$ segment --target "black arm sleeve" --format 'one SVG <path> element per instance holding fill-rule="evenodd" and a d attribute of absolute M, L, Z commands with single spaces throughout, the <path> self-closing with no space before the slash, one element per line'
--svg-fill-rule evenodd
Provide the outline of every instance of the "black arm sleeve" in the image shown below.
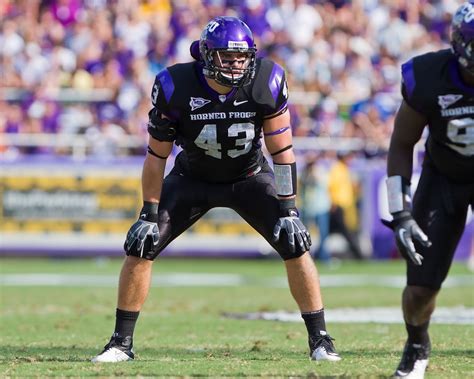
<path fill-rule="evenodd" d="M 148 132 L 153 138 L 157 140 L 162 141 L 172 142 L 176 140 L 176 124 L 166 118 L 163 118 L 161 113 L 155 108 L 153 108 L 148 113 L 149 117 L 148 126 Z"/>

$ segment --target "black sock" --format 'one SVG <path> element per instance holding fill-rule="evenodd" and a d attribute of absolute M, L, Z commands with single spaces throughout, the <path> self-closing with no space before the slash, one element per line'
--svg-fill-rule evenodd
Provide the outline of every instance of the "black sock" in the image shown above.
<path fill-rule="evenodd" d="M 428 332 L 429 322 L 430 321 L 428 321 L 423 324 L 418 326 L 410 325 L 406 323 L 405 324 L 408 335 L 408 343 L 413 344 L 420 344 L 425 345 L 429 343 L 430 341 Z"/>
<path fill-rule="evenodd" d="M 131 311 L 127 311 L 121 310 L 117 308 L 116 311 L 116 321 L 114 334 L 123 337 L 129 337 L 127 336 L 133 337 L 134 328 L 137 321 L 139 315 L 139 311 L 135 312 Z"/>
<path fill-rule="evenodd" d="M 324 308 L 316 311 L 308 312 L 302 312 L 302 317 L 304 320 L 309 336 L 318 336 L 324 333 L 320 332 L 326 332 L 326 328 L 324 314 Z"/>

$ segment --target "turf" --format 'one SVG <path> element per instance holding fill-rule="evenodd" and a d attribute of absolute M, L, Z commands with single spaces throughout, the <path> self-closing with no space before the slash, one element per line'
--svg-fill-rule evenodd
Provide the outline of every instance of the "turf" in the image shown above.
<path fill-rule="evenodd" d="M 223 317 L 223 312 L 296 311 L 296 307 L 285 285 L 272 286 L 267 283 L 284 283 L 284 265 L 277 260 L 193 260 L 164 258 L 155 263 L 154 272 L 155 278 L 172 273 L 197 274 L 235 274 L 244 279 L 240 286 L 164 286 L 154 285 L 140 317 L 135 336 L 136 361 L 112 365 L 93 365 L 89 361 L 105 344 L 113 330 L 116 295 L 116 286 L 75 286 L 1 285 L 0 290 L 0 377 L 7 377 L 90 376 L 105 377 L 125 376 L 130 377 L 245 377 L 389 377 L 398 361 L 405 337 L 403 324 L 362 323 L 333 323 L 328 319 L 328 330 L 336 340 L 336 345 L 343 358 L 340 363 L 309 362 L 304 324 L 256 320 L 236 320 Z M 433 324 L 430 329 L 433 350 L 426 378 L 474 378 L 474 320 L 472 325 L 455 325 Z M 121 259 L 73 260 L 69 259 L 41 260 L 1 259 L 1 275 L 27 273 L 117 276 L 121 266 Z M 375 285 L 323 288 L 325 308 L 399 306 L 401 289 Z M 371 276 L 403 275 L 405 269 L 400 261 L 358 264 L 347 262 L 334 266 L 320 266 L 322 281 L 335 274 Z M 474 307 L 474 279 L 442 290 L 437 306 L 450 307 L 459 306 Z M 473 278 L 463 264 L 454 264 L 450 274 L 451 278 Z"/>

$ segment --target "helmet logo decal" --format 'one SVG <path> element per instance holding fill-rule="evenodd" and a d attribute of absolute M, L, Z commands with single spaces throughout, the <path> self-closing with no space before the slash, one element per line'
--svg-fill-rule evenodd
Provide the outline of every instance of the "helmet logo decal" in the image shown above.
<path fill-rule="evenodd" d="M 228 48 L 235 49 L 248 49 L 248 45 L 247 41 L 228 41 Z"/>
<path fill-rule="evenodd" d="M 211 102 L 211 100 L 208 100 L 203 98 L 197 97 L 199 98 L 191 97 L 190 100 L 189 104 L 191 107 L 191 111 L 193 111 L 197 109 L 202 107 Z"/>
<path fill-rule="evenodd" d="M 447 108 L 459 100 L 463 97 L 463 95 L 457 94 L 446 94 L 448 95 L 444 95 L 438 96 L 438 103 L 441 107 L 443 110 Z"/>
<path fill-rule="evenodd" d="M 458 8 L 453 17 L 451 25 L 451 47 L 453 52 L 456 56 L 461 67 L 471 75 L 474 75 L 474 7 L 472 3 L 466 2 Z"/>
<path fill-rule="evenodd" d="M 220 24 L 216 21 L 213 21 L 209 22 L 207 26 L 207 30 L 212 33 L 219 25 Z"/>
<path fill-rule="evenodd" d="M 464 20 L 464 22 L 468 23 L 474 20 L 474 8 L 471 3 L 466 3 L 462 9 L 459 14 L 460 15 L 462 19 L 458 21 L 458 20 L 455 21 L 462 22 L 460 21 Z"/>

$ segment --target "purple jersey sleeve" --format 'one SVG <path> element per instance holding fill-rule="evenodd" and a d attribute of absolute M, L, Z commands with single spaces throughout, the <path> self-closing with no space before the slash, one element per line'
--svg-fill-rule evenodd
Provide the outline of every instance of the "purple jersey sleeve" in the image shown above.
<path fill-rule="evenodd" d="M 402 80 L 402 84 L 401 91 L 404 101 L 414 109 L 421 113 L 426 113 L 423 111 L 423 107 L 416 94 L 416 80 L 415 73 L 414 60 L 412 59 L 401 65 Z"/>
<path fill-rule="evenodd" d="M 155 108 L 161 113 L 165 115 L 172 120 L 174 120 L 173 113 L 170 107 L 170 101 L 175 89 L 172 77 L 167 69 L 163 69 L 155 78 L 155 81 L 152 89 L 151 96 L 152 103 Z"/>
<path fill-rule="evenodd" d="M 278 115 L 282 113 L 287 109 L 288 103 L 288 88 L 286 80 L 285 73 L 284 69 L 278 64 L 274 63 L 273 67 L 270 73 L 268 80 L 268 87 L 270 91 L 271 95 L 273 99 L 272 106 L 267 106 L 265 109 L 265 117 L 268 118 Z"/>

